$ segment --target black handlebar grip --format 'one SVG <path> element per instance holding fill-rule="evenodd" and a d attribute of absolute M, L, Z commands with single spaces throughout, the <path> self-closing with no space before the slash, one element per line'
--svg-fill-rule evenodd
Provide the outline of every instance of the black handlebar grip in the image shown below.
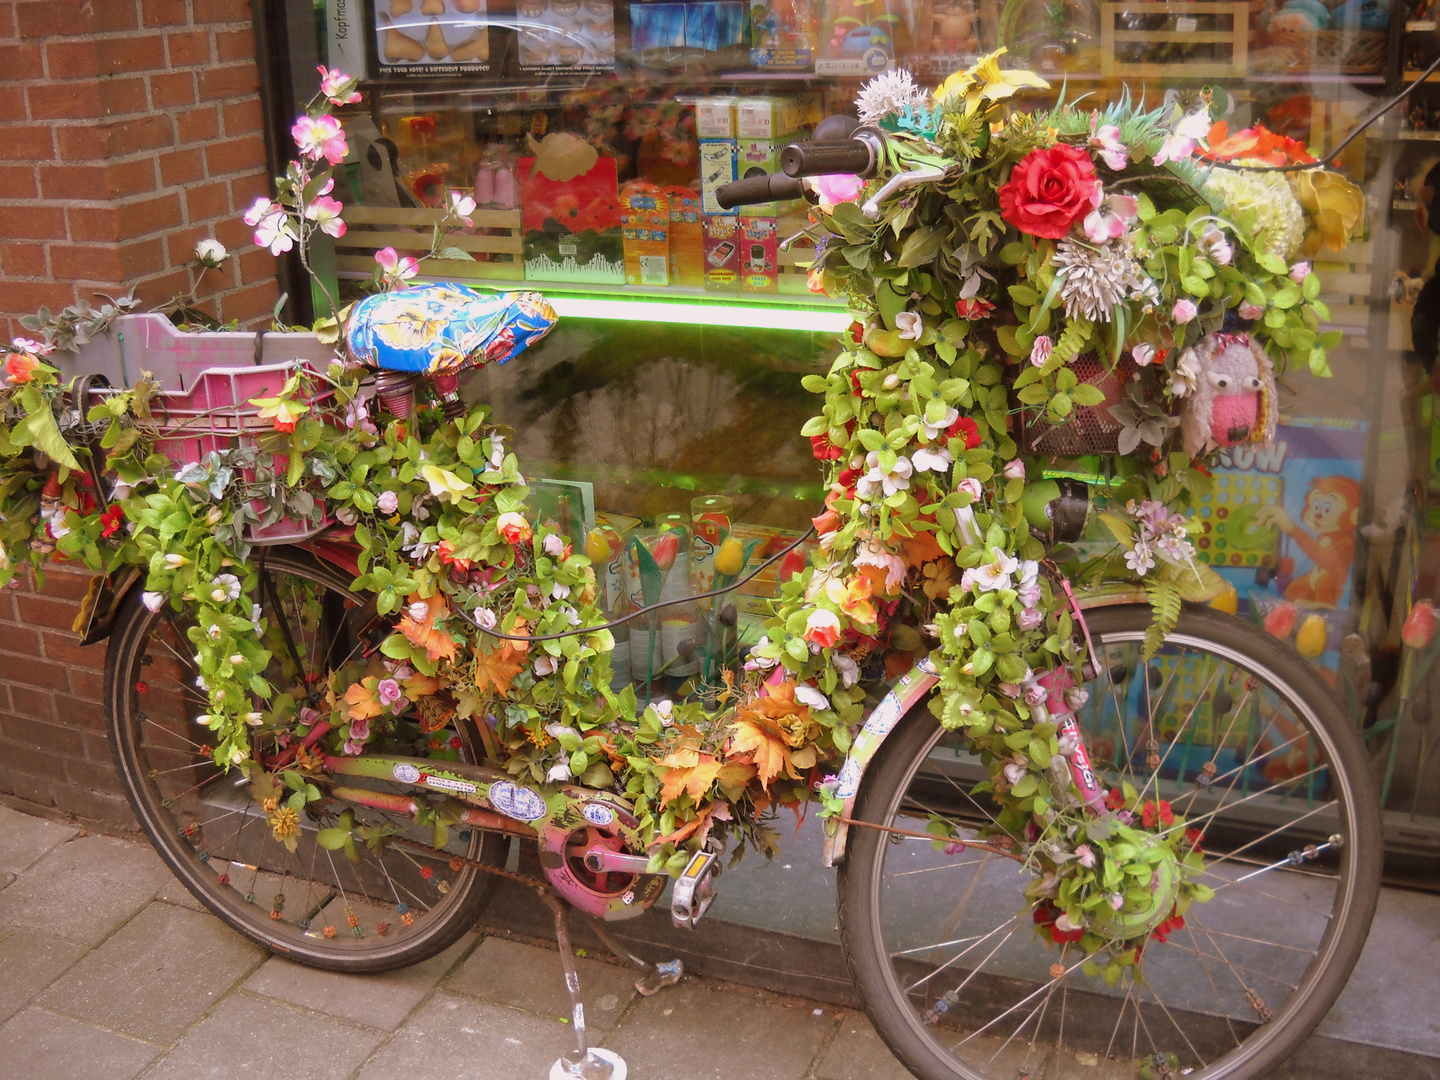
<path fill-rule="evenodd" d="M 781 151 L 780 164 L 785 175 L 797 177 L 837 174 L 869 174 L 874 164 L 874 152 L 870 143 L 859 138 L 821 142 L 801 142 L 788 145 Z"/>
<path fill-rule="evenodd" d="M 796 186 L 793 193 L 780 193 L 772 184 L 772 180 L 778 179 L 766 173 L 759 173 L 719 187 L 716 191 L 716 200 L 722 208 L 728 210 L 743 205 L 757 204 L 798 197 L 801 193 L 797 181 L 792 181 Z M 789 177 L 778 177 L 782 181 L 790 181 Z"/>

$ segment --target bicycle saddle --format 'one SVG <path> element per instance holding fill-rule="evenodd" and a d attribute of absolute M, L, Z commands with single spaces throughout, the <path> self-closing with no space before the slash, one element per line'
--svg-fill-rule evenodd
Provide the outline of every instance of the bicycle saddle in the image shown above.
<path fill-rule="evenodd" d="M 556 313 L 539 292 L 515 292 L 486 295 L 456 284 L 437 283 L 368 296 L 355 304 L 346 325 L 345 342 L 352 359 L 373 368 L 396 372 L 430 374 L 454 373 L 491 362 L 504 364 L 546 335 L 557 322 Z"/>

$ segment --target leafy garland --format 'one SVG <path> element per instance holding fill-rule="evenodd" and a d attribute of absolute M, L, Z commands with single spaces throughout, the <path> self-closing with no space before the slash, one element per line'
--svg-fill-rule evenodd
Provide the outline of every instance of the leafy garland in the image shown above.
<path fill-rule="evenodd" d="M 256 401 L 274 427 L 254 444 L 178 465 L 156 452 L 149 379 L 91 409 L 112 488 L 109 507 L 58 426 L 65 390 L 44 358 L 62 341 L 58 322 L 37 324 L 47 339 L 12 342 L 0 430 L 0 584 L 57 551 L 103 573 L 128 565 L 145 569 L 144 604 L 184 614 L 220 762 L 250 770 L 281 842 L 295 836 L 294 814 L 322 795 L 312 782 L 260 771 L 253 750 L 326 729 L 320 744 L 329 754 L 359 753 L 409 717 L 426 733 L 470 719 L 492 758 L 533 783 L 580 782 L 632 800 L 653 869 L 677 871 L 717 824 L 770 851 L 769 814 L 817 796 L 829 814 L 844 808 L 827 768 L 849 749 L 870 686 L 929 656 L 942 675 L 933 708 L 946 729 L 962 730 L 990 769 L 997 843 L 1027 847 L 1040 866 L 1032 890 L 1040 933 L 1061 944 L 1077 942 L 1109 981 L 1137 959 L 1145 932 L 1163 936 L 1171 918 L 1128 935 L 1114 928 L 1150 904 L 1153 873 L 1179 874 L 1172 919 L 1209 892 L 1186 872 L 1201 867 L 1195 837 L 1165 804 L 1117 789 L 1099 817 L 1077 805 L 1057 718 L 1083 703 L 1082 650 L 1068 605 L 1053 590 L 1023 501 L 1041 466 L 1013 437 L 1011 393 L 1055 423 L 1101 401 L 1069 365 L 1089 349 L 1117 363 L 1126 352 L 1143 377 L 1127 385 L 1135 439 L 1154 449 L 1120 457 L 1106 524 L 1118 543 L 1113 555 L 1064 569 L 1082 583 L 1144 577 L 1156 615 L 1152 650 L 1187 599 L 1212 599 L 1218 580 L 1190 557 L 1185 520 L 1165 509 L 1207 489 L 1208 462 L 1171 446 L 1170 408 L 1188 392 L 1185 350 L 1236 310 L 1260 320 L 1254 331 L 1278 360 L 1325 372 L 1317 278 L 1263 247 L 1284 227 L 1210 193 L 1192 157 L 1194 119 L 1128 110 L 1005 115 L 1005 100 L 1039 78 L 1000 70 L 993 56 L 926 96 L 897 74 L 872 82 L 861 103 L 891 134 L 886 172 L 928 168 L 939 178 L 884 205 L 874 221 L 843 200 L 816 212 L 822 247 L 811 276 L 850 300 L 857 321 L 828 374 L 804 379 L 825 404 L 803 430 L 829 471 L 818 558 L 788 583 L 742 673 L 685 700 L 646 703 L 610 689 L 611 634 L 601 629 L 592 559 L 527 511 L 520 465 L 483 408 L 451 421 L 432 408 L 401 420 L 361 390 L 364 372 L 337 361 L 323 374 L 298 369 L 276 396 Z M 311 708 L 262 611 L 248 529 L 285 517 L 321 521 L 326 514 L 351 531 L 361 551 L 353 589 L 371 594 L 390 627 L 377 656 L 331 673 L 321 709 Z M 327 110 L 353 98 L 354 80 L 323 70 L 322 92 L 293 132 L 302 157 L 246 217 L 270 249 L 344 231 L 319 162 L 344 157 L 344 135 Z M 1092 152 L 1108 172 L 1057 235 L 1040 236 L 1003 190 L 1040 153 L 1082 179 Z M 1127 283 L 1102 312 L 1074 289 L 1087 252 L 1121 256 Z M 380 252 L 375 285 L 402 289 L 416 262 Z M 582 631 L 553 641 L 507 641 L 484 630 L 519 636 Z M 352 820 L 326 846 L 369 839 Z M 431 251 L 469 208 L 456 199 Z M 938 818 L 931 827 L 939 847 L 961 839 Z"/>

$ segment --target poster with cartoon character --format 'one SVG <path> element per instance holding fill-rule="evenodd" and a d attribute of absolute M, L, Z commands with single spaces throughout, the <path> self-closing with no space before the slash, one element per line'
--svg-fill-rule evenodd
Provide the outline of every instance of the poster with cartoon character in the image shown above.
<path fill-rule="evenodd" d="M 1239 611 L 1333 671 L 1349 614 L 1361 492 L 1366 425 L 1361 421 L 1294 418 L 1279 426 L 1270 446 L 1243 444 L 1222 452 L 1213 492 L 1196 506 L 1202 532 L 1196 539 L 1197 557 L 1211 565 L 1238 590 Z"/>

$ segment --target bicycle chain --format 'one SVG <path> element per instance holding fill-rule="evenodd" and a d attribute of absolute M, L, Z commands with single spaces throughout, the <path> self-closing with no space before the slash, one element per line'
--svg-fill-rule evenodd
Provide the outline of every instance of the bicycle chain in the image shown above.
<path fill-rule="evenodd" d="M 489 874 L 519 883 L 543 891 L 553 891 L 550 883 L 545 879 L 513 871 L 439 849 L 402 836 L 391 836 L 386 839 L 390 842 L 396 842 L 434 856 L 450 861 L 456 860 Z M 495 835 L 506 836 L 511 834 L 500 832 Z M 487 830 L 473 830 L 482 833 Z"/>

